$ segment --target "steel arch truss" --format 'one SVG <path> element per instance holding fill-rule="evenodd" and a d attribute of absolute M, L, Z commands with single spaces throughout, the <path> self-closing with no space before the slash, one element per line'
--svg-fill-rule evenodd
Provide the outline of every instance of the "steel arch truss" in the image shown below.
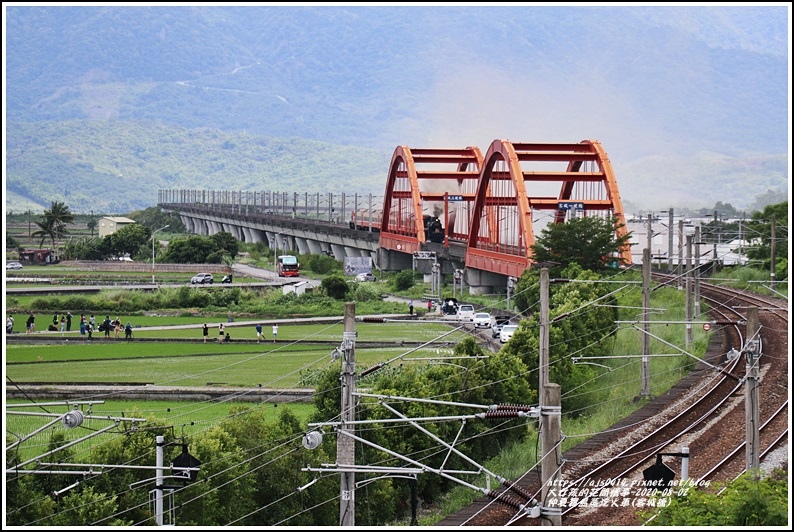
<path fill-rule="evenodd" d="M 480 176 L 483 158 L 478 147 L 469 147 L 462 149 L 411 149 L 405 146 L 398 146 L 393 154 L 386 186 L 380 230 L 380 247 L 409 254 L 419 251 L 424 243 L 429 241 L 447 245 L 450 239 L 464 242 L 468 241 L 470 214 L 473 210 L 474 200 Z"/>
<path fill-rule="evenodd" d="M 535 243 L 535 235 L 548 223 L 563 223 L 568 217 L 590 215 L 617 218 L 616 237 L 626 235 L 624 212 L 613 170 L 605 152 L 597 141 L 584 140 L 577 144 L 512 143 L 505 140 L 494 140 L 486 153 L 472 213 L 466 256 L 466 267 L 517 277 L 532 264 L 532 247 Z M 631 263 L 630 249 L 626 246 L 620 253 L 621 260 L 627 264 Z M 555 194 L 554 185 L 560 186 Z"/>

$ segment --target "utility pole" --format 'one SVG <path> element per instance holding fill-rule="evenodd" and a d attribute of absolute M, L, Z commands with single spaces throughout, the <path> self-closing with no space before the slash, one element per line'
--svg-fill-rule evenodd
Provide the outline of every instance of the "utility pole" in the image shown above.
<path fill-rule="evenodd" d="M 648 214 L 647 221 L 647 247 L 648 249 L 652 249 L 652 214 Z"/>
<path fill-rule="evenodd" d="M 549 500 L 548 493 L 555 486 L 554 492 L 559 492 L 562 461 L 562 454 L 560 449 L 561 437 L 561 390 L 559 384 L 553 383 L 548 383 L 540 389 L 543 399 L 541 403 L 541 432 L 542 454 L 541 466 L 542 488 L 542 498 L 543 504 L 541 511 L 544 526 L 561 526 L 561 508 L 556 506 L 545 506 L 545 502 Z"/>
<path fill-rule="evenodd" d="M 695 228 L 695 259 L 694 282 L 694 318 L 699 320 L 700 316 L 700 250 L 701 228 L 699 224 Z"/>
<path fill-rule="evenodd" d="M 716 273 L 717 263 L 718 258 L 717 247 L 717 239 L 715 238 L 715 234 L 718 230 L 717 225 L 718 218 L 718 214 L 717 210 L 713 210 L 713 229 L 712 233 L 713 245 L 713 272 Z"/>
<path fill-rule="evenodd" d="M 679 237 L 678 240 L 678 252 L 677 256 L 678 260 L 677 275 L 677 286 L 680 291 L 682 288 L 682 272 L 683 256 L 684 234 L 684 221 L 679 219 L 678 228 Z"/>
<path fill-rule="evenodd" d="M 692 273 L 691 269 L 692 247 L 692 235 L 688 234 L 686 237 L 686 279 L 685 288 L 686 292 L 685 296 L 686 304 L 686 340 L 685 345 L 688 350 L 692 344 L 693 339 L 692 322 Z"/>
<path fill-rule="evenodd" d="M 746 334 L 746 369 L 745 392 L 746 420 L 746 469 L 756 476 L 760 466 L 759 429 L 759 405 L 758 401 L 760 345 L 758 307 L 749 307 L 747 311 Z"/>
<path fill-rule="evenodd" d="M 669 213 L 668 232 L 668 273 L 671 273 L 673 270 L 673 233 L 674 213 L 674 209 L 671 207 L 668 212 Z"/>
<path fill-rule="evenodd" d="M 159 434 L 156 438 L 156 468 L 155 487 L 156 491 L 155 504 L 155 518 L 157 526 L 163 526 L 163 482 L 164 476 L 163 472 L 165 437 Z"/>
<path fill-rule="evenodd" d="M 540 297 L 539 350 L 539 389 L 541 397 L 541 409 L 543 405 L 542 401 L 544 386 L 549 383 L 549 272 L 548 268 L 542 267 L 540 275 Z"/>
<path fill-rule="evenodd" d="M 770 279 L 770 285 L 773 290 L 775 287 L 776 276 L 775 265 L 775 217 L 773 214 L 771 217 L 771 236 L 770 240 L 771 254 Z"/>
<path fill-rule="evenodd" d="M 649 321 L 650 294 L 651 252 L 649 248 L 645 248 L 643 252 L 642 279 L 642 293 L 643 307 L 642 316 L 644 333 L 642 336 L 642 341 L 641 392 L 641 396 L 650 397 L 649 370 L 650 338 L 649 332 L 650 328 Z"/>
<path fill-rule="evenodd" d="M 355 302 L 347 302 L 345 306 L 343 341 L 342 347 L 344 355 L 342 364 L 341 381 L 341 423 L 338 429 L 337 446 L 337 463 L 341 466 L 355 466 L 355 440 L 346 433 L 354 429 L 350 422 L 354 421 L 354 413 L 353 394 L 355 390 Z M 340 526 L 355 526 L 355 473 L 351 471 L 341 472 L 340 488 L 340 515 L 339 520 Z"/>

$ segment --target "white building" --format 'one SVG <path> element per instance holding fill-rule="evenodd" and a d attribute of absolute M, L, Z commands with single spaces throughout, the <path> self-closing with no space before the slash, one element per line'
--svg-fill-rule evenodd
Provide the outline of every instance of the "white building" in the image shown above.
<path fill-rule="evenodd" d="M 282 288 L 284 295 L 294 293 L 299 296 L 305 294 L 303 293 L 311 292 L 322 283 L 317 282 L 313 283 L 312 281 L 301 281 L 296 283 L 285 285 Z"/>
<path fill-rule="evenodd" d="M 101 217 L 98 222 L 98 232 L 100 238 L 114 233 L 118 230 L 128 225 L 137 223 L 136 221 L 125 217 Z"/>

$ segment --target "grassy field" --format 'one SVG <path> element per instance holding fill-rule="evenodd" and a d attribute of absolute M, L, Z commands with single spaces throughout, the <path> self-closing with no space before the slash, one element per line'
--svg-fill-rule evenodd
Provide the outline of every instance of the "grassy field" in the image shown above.
<path fill-rule="evenodd" d="M 67 340 L 80 334 L 72 332 L 62 338 L 59 333 L 50 333 L 57 343 L 10 343 L 5 346 L 6 388 L 23 383 L 85 384 L 96 383 L 148 383 L 164 386 L 225 386 L 239 388 L 239 394 L 251 388 L 313 388 L 312 377 L 319 371 L 340 363 L 331 359 L 332 350 L 340 345 L 344 329 L 342 321 L 331 324 L 290 324 L 279 328 L 279 342 L 256 343 L 253 325 L 238 328 L 245 331 L 250 341 L 225 344 L 203 343 L 199 322 L 187 320 L 197 327 L 191 329 L 169 328 L 165 323 L 173 324 L 175 317 L 153 317 L 147 324 L 164 328 L 135 332 L 139 335 L 163 339 L 194 338 L 196 342 L 178 343 L 163 341 L 140 342 L 101 338 L 94 342 Z M 356 366 L 359 371 L 380 363 L 428 363 L 411 359 L 451 354 L 451 347 L 467 334 L 444 324 L 415 322 L 408 327 L 403 323 L 357 323 L 358 340 L 388 342 L 389 346 L 375 349 L 356 348 Z M 235 403 L 232 396 L 228 401 L 120 401 L 112 399 L 91 406 L 90 411 L 95 416 L 156 418 L 191 434 L 215 425 L 235 408 L 258 408 L 278 414 L 279 409 L 290 408 L 301 419 L 306 419 L 313 408 L 311 404 L 278 404 Z M 14 435 L 30 434 L 54 416 L 6 415 L 7 430 Z M 60 422 L 28 440 L 20 448 L 24 457 L 32 457 L 45 451 L 53 433 L 68 431 Z M 83 432 L 107 427 L 107 420 L 88 420 L 77 430 Z M 450 342 L 450 347 L 428 347 L 418 350 L 416 342 L 428 342 L 439 337 Z M 60 406 L 34 409 L 40 415 L 43 410 L 62 414 L 71 408 L 64 400 Z M 107 434 L 75 448 L 80 452 L 115 436 Z M 27 401 L 13 400 L 8 404 L 18 404 Z M 68 439 L 75 439 L 75 432 L 69 432 Z M 266 329 L 267 338 L 272 338 L 270 330 Z M 183 326 L 185 319 L 176 319 Z M 398 345 L 410 341 L 411 345 Z"/>

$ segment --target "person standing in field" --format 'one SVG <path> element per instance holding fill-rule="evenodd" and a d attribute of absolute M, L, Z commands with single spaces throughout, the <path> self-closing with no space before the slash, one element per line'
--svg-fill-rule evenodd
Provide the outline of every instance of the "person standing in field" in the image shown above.
<path fill-rule="evenodd" d="M 263 334 L 263 330 L 262 325 L 261 323 L 258 323 L 255 328 L 256 332 L 257 342 L 258 344 L 262 338 Z"/>
<path fill-rule="evenodd" d="M 203 330 L 203 339 L 204 343 L 207 343 L 209 332 L 208 325 L 205 323 L 204 322 L 202 332 Z"/>
<path fill-rule="evenodd" d="M 218 343 L 222 343 L 224 340 L 224 327 L 223 323 L 220 323 L 219 326 L 219 332 Z"/>
<path fill-rule="evenodd" d="M 275 344 L 278 331 L 278 324 L 274 324 L 272 327 L 273 341 Z"/>
<path fill-rule="evenodd" d="M 35 331 L 35 316 L 33 312 L 31 312 L 26 322 L 26 333 L 31 333 Z"/>

